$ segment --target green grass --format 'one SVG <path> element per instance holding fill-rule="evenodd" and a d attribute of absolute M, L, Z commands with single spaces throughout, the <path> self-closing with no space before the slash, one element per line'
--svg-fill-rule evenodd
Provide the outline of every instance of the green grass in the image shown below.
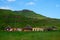
<path fill-rule="evenodd" d="M 51 32 L 9 32 L 1 31 L 0 34 L 0 40 L 60 40 L 60 32 L 59 31 Z"/>

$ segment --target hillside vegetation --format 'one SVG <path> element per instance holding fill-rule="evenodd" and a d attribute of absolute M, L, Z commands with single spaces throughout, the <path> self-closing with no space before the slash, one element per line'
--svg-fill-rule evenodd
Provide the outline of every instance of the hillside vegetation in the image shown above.
<path fill-rule="evenodd" d="M 4 29 L 3 28 L 8 26 L 8 25 L 12 27 L 22 27 L 22 28 L 26 26 L 27 25 L 31 25 L 33 27 L 46 27 L 57 26 L 60 30 L 60 19 L 55 19 L 46 17 L 42 15 L 36 13 L 30 10 L 26 10 L 26 9 L 19 11 L 15 11 L 3 9 L 0 9 L 0 29 Z"/>

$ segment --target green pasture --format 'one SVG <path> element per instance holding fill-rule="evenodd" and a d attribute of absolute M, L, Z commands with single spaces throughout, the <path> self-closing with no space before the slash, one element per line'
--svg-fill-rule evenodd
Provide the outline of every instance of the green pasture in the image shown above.
<path fill-rule="evenodd" d="M 12 32 L 0 31 L 0 40 L 60 40 L 60 31 L 56 31 L 44 32 Z"/>

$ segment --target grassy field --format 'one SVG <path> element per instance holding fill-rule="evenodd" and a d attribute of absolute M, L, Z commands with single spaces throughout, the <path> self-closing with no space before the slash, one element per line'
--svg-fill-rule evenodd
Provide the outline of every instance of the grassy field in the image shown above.
<path fill-rule="evenodd" d="M 49 32 L 11 32 L 1 31 L 0 34 L 0 40 L 60 40 L 60 32 L 59 31 L 55 31 L 51 32 L 53 31 Z"/>

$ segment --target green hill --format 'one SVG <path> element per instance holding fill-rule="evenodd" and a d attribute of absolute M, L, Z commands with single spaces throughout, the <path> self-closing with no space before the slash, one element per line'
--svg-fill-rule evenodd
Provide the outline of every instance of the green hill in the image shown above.
<path fill-rule="evenodd" d="M 24 9 L 24 10 L 19 11 L 15 11 L 15 13 L 19 13 L 17 14 L 22 15 L 28 18 L 39 19 L 43 19 L 47 18 L 47 17 L 37 14 L 34 12 L 33 11 Z"/>
<path fill-rule="evenodd" d="M 60 19 L 55 19 L 46 17 L 42 15 L 36 13 L 30 10 L 26 10 L 26 9 L 19 11 L 15 11 L 3 9 L 0 9 L 0 29 L 1 29 L 9 25 L 12 27 L 25 27 L 27 25 L 31 25 L 33 27 L 43 27 L 41 26 L 45 27 L 56 26 L 60 29 L 60 26 L 59 28 L 60 24 Z"/>

